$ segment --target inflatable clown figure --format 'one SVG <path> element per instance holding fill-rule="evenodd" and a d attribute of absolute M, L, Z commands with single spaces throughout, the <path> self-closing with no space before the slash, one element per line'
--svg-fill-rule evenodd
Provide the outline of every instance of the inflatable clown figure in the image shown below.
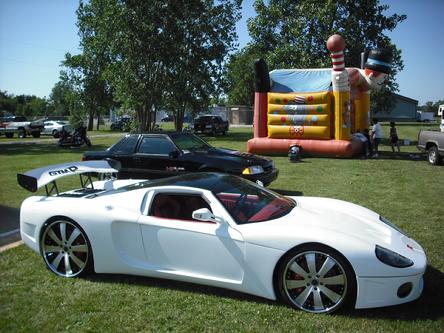
<path fill-rule="evenodd" d="M 362 143 L 351 139 L 351 133 L 369 128 L 370 98 L 370 91 L 380 89 L 390 72 L 392 56 L 388 49 L 373 49 L 365 53 L 364 68 L 346 68 L 344 58 L 345 40 L 339 35 L 335 34 L 326 41 L 332 62 L 332 69 L 280 69 L 269 72 L 266 64 L 262 59 L 255 63 L 256 83 L 254 114 L 254 138 L 248 141 L 247 147 L 249 152 L 261 154 L 276 155 L 287 154 L 291 146 L 298 145 L 307 153 L 312 154 L 347 157 L 359 154 L 363 149 Z"/>

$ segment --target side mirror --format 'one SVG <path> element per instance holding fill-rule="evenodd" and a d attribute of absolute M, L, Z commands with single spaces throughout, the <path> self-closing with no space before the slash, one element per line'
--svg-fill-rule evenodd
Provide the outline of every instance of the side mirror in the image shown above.
<path fill-rule="evenodd" d="M 170 151 L 169 156 L 170 158 L 174 158 L 174 159 L 178 157 L 180 153 L 178 152 L 180 151 L 175 150 L 171 152 Z"/>
<path fill-rule="evenodd" d="M 202 208 L 192 212 L 192 218 L 199 221 L 208 222 L 218 222 L 218 220 L 216 216 L 207 208 Z"/>

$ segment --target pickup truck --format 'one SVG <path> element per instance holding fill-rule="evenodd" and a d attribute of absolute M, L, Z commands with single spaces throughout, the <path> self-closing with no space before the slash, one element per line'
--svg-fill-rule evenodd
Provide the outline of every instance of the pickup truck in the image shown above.
<path fill-rule="evenodd" d="M 417 148 L 421 151 L 427 153 L 428 160 L 430 164 L 435 165 L 440 164 L 444 155 L 444 132 L 435 131 L 429 130 L 421 130 L 418 135 L 418 141 Z"/>
<path fill-rule="evenodd" d="M 194 121 L 194 132 L 196 133 L 200 132 L 210 134 L 214 136 L 218 133 L 225 135 L 229 128 L 229 124 L 228 121 L 224 121 L 220 116 L 212 115 L 204 115 L 197 117 Z"/>
<path fill-rule="evenodd" d="M 22 116 L 11 116 L 9 121 L 3 129 L 2 128 L 2 133 L 8 138 L 12 138 L 16 132 L 19 138 L 24 138 L 28 135 L 31 135 L 36 138 L 40 137 L 41 132 L 44 128 L 44 125 L 40 122 L 34 122 L 28 121 L 26 117 Z"/>

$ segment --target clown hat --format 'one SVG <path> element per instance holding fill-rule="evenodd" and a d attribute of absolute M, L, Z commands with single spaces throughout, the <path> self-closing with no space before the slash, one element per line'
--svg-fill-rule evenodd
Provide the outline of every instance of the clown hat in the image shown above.
<path fill-rule="evenodd" d="M 392 53 L 390 49 L 382 48 L 373 49 L 368 51 L 368 54 L 365 63 L 364 67 L 372 70 L 388 74 L 390 73 L 392 65 Z"/>

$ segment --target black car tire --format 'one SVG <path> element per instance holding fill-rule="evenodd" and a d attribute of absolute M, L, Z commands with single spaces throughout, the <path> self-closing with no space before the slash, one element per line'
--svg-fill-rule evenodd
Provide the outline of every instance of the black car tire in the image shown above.
<path fill-rule="evenodd" d="M 349 262 L 337 251 L 325 245 L 316 243 L 302 245 L 294 248 L 285 254 L 278 263 L 275 273 L 275 285 L 278 296 L 290 306 L 307 312 L 316 313 L 331 313 L 354 303 L 356 296 L 356 280 L 354 272 Z"/>
<path fill-rule="evenodd" d="M 32 132 L 32 136 L 35 138 L 40 138 L 40 132 Z"/>
<path fill-rule="evenodd" d="M 6 138 L 13 138 L 14 134 L 15 133 L 5 133 Z"/>
<path fill-rule="evenodd" d="M 27 134 L 26 136 L 26 131 L 23 129 L 19 129 L 18 132 L 18 137 L 21 138 L 26 138 Z"/>

